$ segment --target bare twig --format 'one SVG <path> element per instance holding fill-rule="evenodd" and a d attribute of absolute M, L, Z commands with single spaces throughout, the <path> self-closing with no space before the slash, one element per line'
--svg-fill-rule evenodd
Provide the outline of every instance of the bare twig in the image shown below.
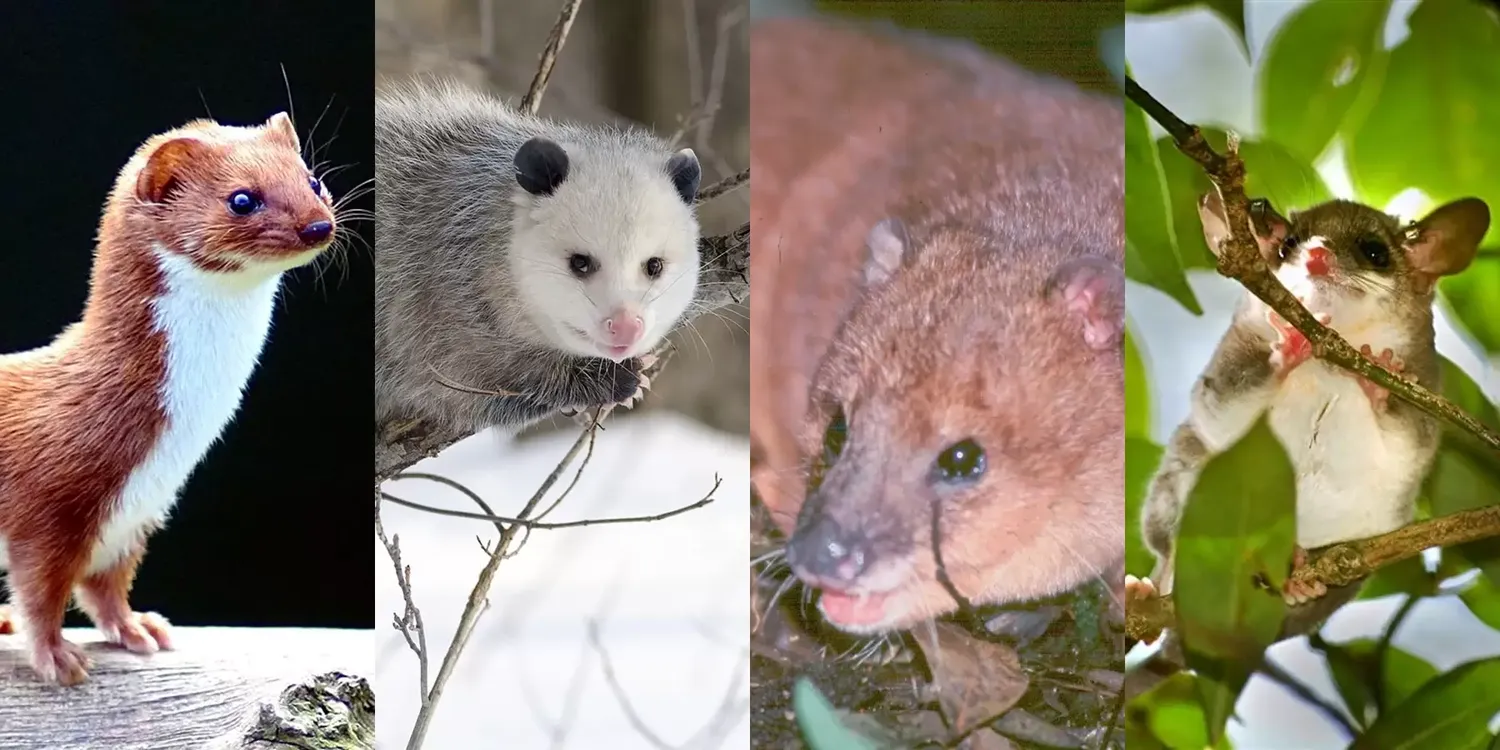
<path fill-rule="evenodd" d="M 1452 403 L 1401 375 L 1394 374 L 1358 352 L 1336 331 L 1321 324 L 1274 275 L 1263 259 L 1250 229 L 1249 202 L 1244 190 L 1245 164 L 1238 155 L 1236 139 L 1231 138 L 1226 155 L 1220 155 L 1209 145 L 1198 127 L 1182 121 L 1128 76 L 1126 82 L 1127 96 L 1167 131 L 1180 151 L 1202 167 L 1221 197 L 1230 233 L 1218 255 L 1218 273 L 1236 280 L 1305 336 L 1311 345 L 1314 356 L 1350 371 L 1375 383 L 1429 415 L 1448 422 L 1475 436 L 1492 450 L 1500 451 L 1500 435 Z"/>
<path fill-rule="evenodd" d="M 701 204 L 728 193 L 748 184 L 751 169 L 747 168 L 736 174 L 726 178 L 699 191 L 696 200 L 696 204 Z"/>
<path fill-rule="evenodd" d="M 439 508 L 398 498 L 386 493 L 381 493 L 385 500 L 407 507 L 439 515 L 488 521 L 498 524 L 516 524 L 535 530 L 551 530 L 599 525 L 654 522 L 667 519 L 706 506 L 715 500 L 714 494 L 723 482 L 716 475 L 713 487 L 703 498 L 691 504 L 655 515 L 585 519 L 563 522 L 546 522 L 521 518 L 504 517 L 486 513 L 476 513 Z M 395 479 L 412 478 L 408 475 L 399 475 Z"/>
<path fill-rule="evenodd" d="M 527 114 L 536 114 L 555 65 L 556 57 L 564 44 L 581 4 L 581 0 L 565 0 L 564 6 L 550 33 L 539 60 L 538 70 L 530 85 L 529 90 L 521 102 L 520 109 Z"/>
<path fill-rule="evenodd" d="M 1293 571 L 1292 579 L 1305 582 L 1320 581 L 1330 587 L 1348 585 L 1367 578 L 1381 568 L 1420 555 L 1424 550 L 1435 547 L 1450 547 L 1481 539 L 1500 536 L 1500 504 L 1461 512 L 1413 524 L 1389 533 L 1368 539 L 1336 544 L 1310 551 L 1307 564 Z M 1153 640 L 1176 618 L 1171 596 L 1162 596 L 1131 602 L 1126 621 L 1127 635 L 1136 640 Z"/>
<path fill-rule="evenodd" d="M 428 652 L 424 627 L 419 609 L 415 606 L 413 598 L 410 567 L 402 565 L 398 535 L 389 538 L 384 530 L 380 511 L 381 499 L 377 493 L 374 510 L 374 523 L 377 536 L 386 550 L 395 568 L 396 578 L 404 600 L 404 610 L 400 616 L 393 615 L 393 625 L 401 633 L 418 660 L 419 668 L 420 705 L 425 706 L 428 700 Z"/>

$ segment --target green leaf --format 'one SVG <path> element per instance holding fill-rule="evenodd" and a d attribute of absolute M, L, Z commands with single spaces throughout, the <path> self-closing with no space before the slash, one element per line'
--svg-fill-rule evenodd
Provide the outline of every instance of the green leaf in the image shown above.
<path fill-rule="evenodd" d="M 1441 279 L 1439 285 L 1441 296 L 1466 331 L 1477 339 L 1490 355 L 1500 354 L 1500 254 L 1482 254 L 1463 273 Z"/>
<path fill-rule="evenodd" d="M 1500 587 L 1488 576 L 1479 574 L 1460 594 L 1460 598 L 1475 617 L 1496 630 L 1500 630 Z"/>
<path fill-rule="evenodd" d="M 795 684 L 793 691 L 793 707 L 798 723 L 811 750 L 877 750 L 876 745 L 845 727 L 838 717 L 834 708 L 811 681 L 802 676 Z"/>
<path fill-rule="evenodd" d="M 1163 453 L 1163 448 L 1142 436 L 1126 435 L 1126 474 L 1125 481 L 1126 503 L 1126 528 L 1127 572 L 1138 577 L 1148 577 L 1155 565 L 1155 557 L 1143 542 L 1140 524 L 1140 514 L 1148 484 L 1158 467 Z"/>
<path fill-rule="evenodd" d="M 1388 646 L 1381 661 L 1377 652 L 1379 640 L 1363 638 L 1335 645 L 1321 640 L 1314 646 L 1324 653 L 1337 688 L 1351 714 L 1361 726 L 1368 727 L 1377 717 L 1378 711 L 1374 689 L 1378 673 L 1382 700 L 1388 712 L 1401 705 L 1420 688 L 1440 673 L 1430 663 L 1395 646 Z"/>
<path fill-rule="evenodd" d="M 1495 166 L 1500 162 L 1500 99 L 1494 93 L 1500 90 L 1500 15 L 1475 0 L 1431 0 L 1419 3 L 1408 19 L 1410 35 L 1391 52 L 1378 96 L 1349 139 L 1346 157 L 1352 180 L 1362 200 L 1381 207 L 1406 188 L 1416 187 L 1438 203 L 1473 194 L 1494 206 L 1500 205 L 1500 183 Z M 1500 223 L 1492 223 L 1486 245 L 1500 240 Z"/>
<path fill-rule="evenodd" d="M 1420 557 L 1414 557 L 1383 567 L 1367 580 L 1360 590 L 1357 598 L 1364 600 L 1399 594 L 1409 595 L 1428 596 L 1435 594 L 1439 581 L 1437 577 L 1427 571 L 1424 560 Z"/>
<path fill-rule="evenodd" d="M 1151 417 L 1149 389 L 1150 385 L 1142 356 L 1136 345 L 1127 319 L 1124 347 L 1125 367 L 1124 377 L 1125 399 L 1125 432 L 1126 436 L 1149 437 Z"/>
<path fill-rule="evenodd" d="M 1457 750 L 1486 747 L 1492 738 L 1487 724 L 1500 708 L 1500 658 L 1490 658 L 1465 664 L 1429 680 L 1407 699 L 1377 719 L 1366 733 L 1354 741 L 1350 750 L 1424 750 L 1430 748 L 1450 748 Z"/>
<path fill-rule="evenodd" d="M 1295 538 L 1295 475 L 1288 456 L 1263 416 L 1241 440 L 1206 464 L 1184 508 L 1176 546 L 1173 583 L 1180 632 L 1190 667 L 1215 679 L 1199 680 L 1212 739 L 1219 739 L 1238 696 L 1266 648 L 1277 639 L 1286 609 L 1278 593 L 1290 567 Z M 1256 585 L 1256 579 L 1269 580 L 1274 592 Z"/>
<path fill-rule="evenodd" d="M 1244 8 L 1245 0 L 1126 0 L 1125 9 L 1127 13 L 1153 14 L 1173 11 L 1192 6 L 1201 6 L 1209 9 L 1225 21 L 1235 31 L 1242 52 L 1248 57 L 1248 44 Z"/>
<path fill-rule="evenodd" d="M 1157 144 L 1150 136 L 1145 111 L 1127 100 L 1125 107 L 1125 171 L 1127 187 L 1125 197 L 1127 247 L 1126 277 L 1166 293 L 1196 315 L 1201 315 L 1202 310 L 1186 280 L 1180 255 Z"/>
<path fill-rule="evenodd" d="M 1267 197 L 1279 210 L 1286 211 L 1310 206 L 1331 199 L 1333 194 L 1311 163 L 1274 142 L 1247 140 L 1241 142 L 1241 154 L 1246 164 L 1246 190 L 1249 197 Z M 1177 150 L 1169 137 L 1158 140 L 1172 209 L 1174 226 L 1184 267 L 1214 269 L 1216 262 L 1204 239 L 1197 207 L 1198 198 L 1213 189 L 1211 184 L 1199 166 Z M 1205 126 L 1203 135 L 1215 149 L 1223 153 L 1227 139 L 1226 131 Z"/>
<path fill-rule="evenodd" d="M 1425 482 L 1424 494 L 1429 498 L 1433 516 L 1443 516 L 1465 510 L 1494 504 L 1500 496 L 1500 457 L 1473 437 L 1455 427 L 1445 424 L 1437 459 Z M 1444 396 L 1490 429 L 1500 429 L 1500 416 L 1479 387 L 1464 371 L 1445 358 L 1440 358 Z M 1483 569 L 1492 582 L 1500 584 L 1500 539 L 1488 539 L 1445 550 L 1443 555 L 1455 555 Z"/>
<path fill-rule="evenodd" d="M 1209 745 L 1206 718 L 1197 698 L 1197 679 L 1191 673 L 1179 672 L 1159 683 L 1151 689 L 1132 699 L 1126 711 L 1127 746 L 1134 750 L 1138 747 L 1204 748 Z"/>
<path fill-rule="evenodd" d="M 1267 137 L 1308 162 L 1316 161 L 1339 129 L 1378 58 L 1384 54 L 1382 35 L 1391 0 L 1350 3 L 1345 0 L 1314 0 L 1292 13 L 1269 41 L 1256 83 L 1263 130 Z"/>

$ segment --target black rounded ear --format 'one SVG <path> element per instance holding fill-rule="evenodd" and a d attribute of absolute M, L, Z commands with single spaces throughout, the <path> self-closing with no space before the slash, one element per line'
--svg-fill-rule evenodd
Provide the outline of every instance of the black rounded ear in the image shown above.
<path fill-rule="evenodd" d="M 1100 256 L 1083 256 L 1064 262 L 1052 275 L 1046 289 L 1047 294 L 1065 306 L 1080 325 L 1081 338 L 1088 347 L 1097 350 L 1117 350 L 1124 339 L 1125 275 L 1122 267 L 1113 260 Z"/>
<path fill-rule="evenodd" d="M 899 269 L 911 261 L 915 253 L 909 232 L 904 222 L 894 217 L 887 217 L 873 226 L 866 238 L 867 253 L 864 268 L 864 281 L 867 288 L 877 287 L 889 281 Z"/>
<path fill-rule="evenodd" d="M 701 168 L 698 160 L 692 149 L 685 148 L 672 155 L 667 164 L 667 172 L 677 192 L 684 202 L 690 205 L 695 201 L 701 177 Z"/>
<path fill-rule="evenodd" d="M 516 172 L 517 183 L 530 194 L 541 196 L 551 195 L 567 178 L 569 171 L 569 158 L 561 146 L 545 138 L 537 137 L 526 141 L 518 150 L 513 161 Z"/>

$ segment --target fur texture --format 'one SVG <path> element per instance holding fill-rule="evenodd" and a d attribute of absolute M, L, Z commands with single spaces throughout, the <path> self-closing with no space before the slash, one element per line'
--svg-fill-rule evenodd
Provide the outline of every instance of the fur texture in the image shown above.
<path fill-rule="evenodd" d="M 697 288 L 699 229 L 692 206 L 699 166 L 690 149 L 673 154 L 664 142 L 642 131 L 586 128 L 523 115 L 500 101 L 453 86 L 411 85 L 382 92 L 377 101 L 377 257 L 376 369 L 377 418 L 422 418 L 464 430 L 492 426 L 515 430 L 559 410 L 609 404 L 630 398 L 639 387 L 639 359 L 679 323 Z M 616 321 L 638 321 L 637 339 L 606 340 Z M 493 395 L 470 393 L 443 384 L 440 380 Z"/>

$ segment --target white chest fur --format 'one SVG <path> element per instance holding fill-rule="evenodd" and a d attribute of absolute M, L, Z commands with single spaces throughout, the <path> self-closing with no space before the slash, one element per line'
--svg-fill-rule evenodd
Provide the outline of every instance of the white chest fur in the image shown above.
<path fill-rule="evenodd" d="M 159 254 L 168 291 L 152 303 L 155 327 L 165 335 L 167 347 L 166 377 L 160 391 L 166 417 L 165 427 L 143 463 L 128 476 L 111 515 L 104 524 L 90 562 L 91 572 L 108 566 L 128 551 L 146 525 L 164 521 L 185 481 L 237 411 L 245 387 L 266 341 L 281 275 L 276 273 L 251 278 L 206 274 L 175 255 Z"/>

